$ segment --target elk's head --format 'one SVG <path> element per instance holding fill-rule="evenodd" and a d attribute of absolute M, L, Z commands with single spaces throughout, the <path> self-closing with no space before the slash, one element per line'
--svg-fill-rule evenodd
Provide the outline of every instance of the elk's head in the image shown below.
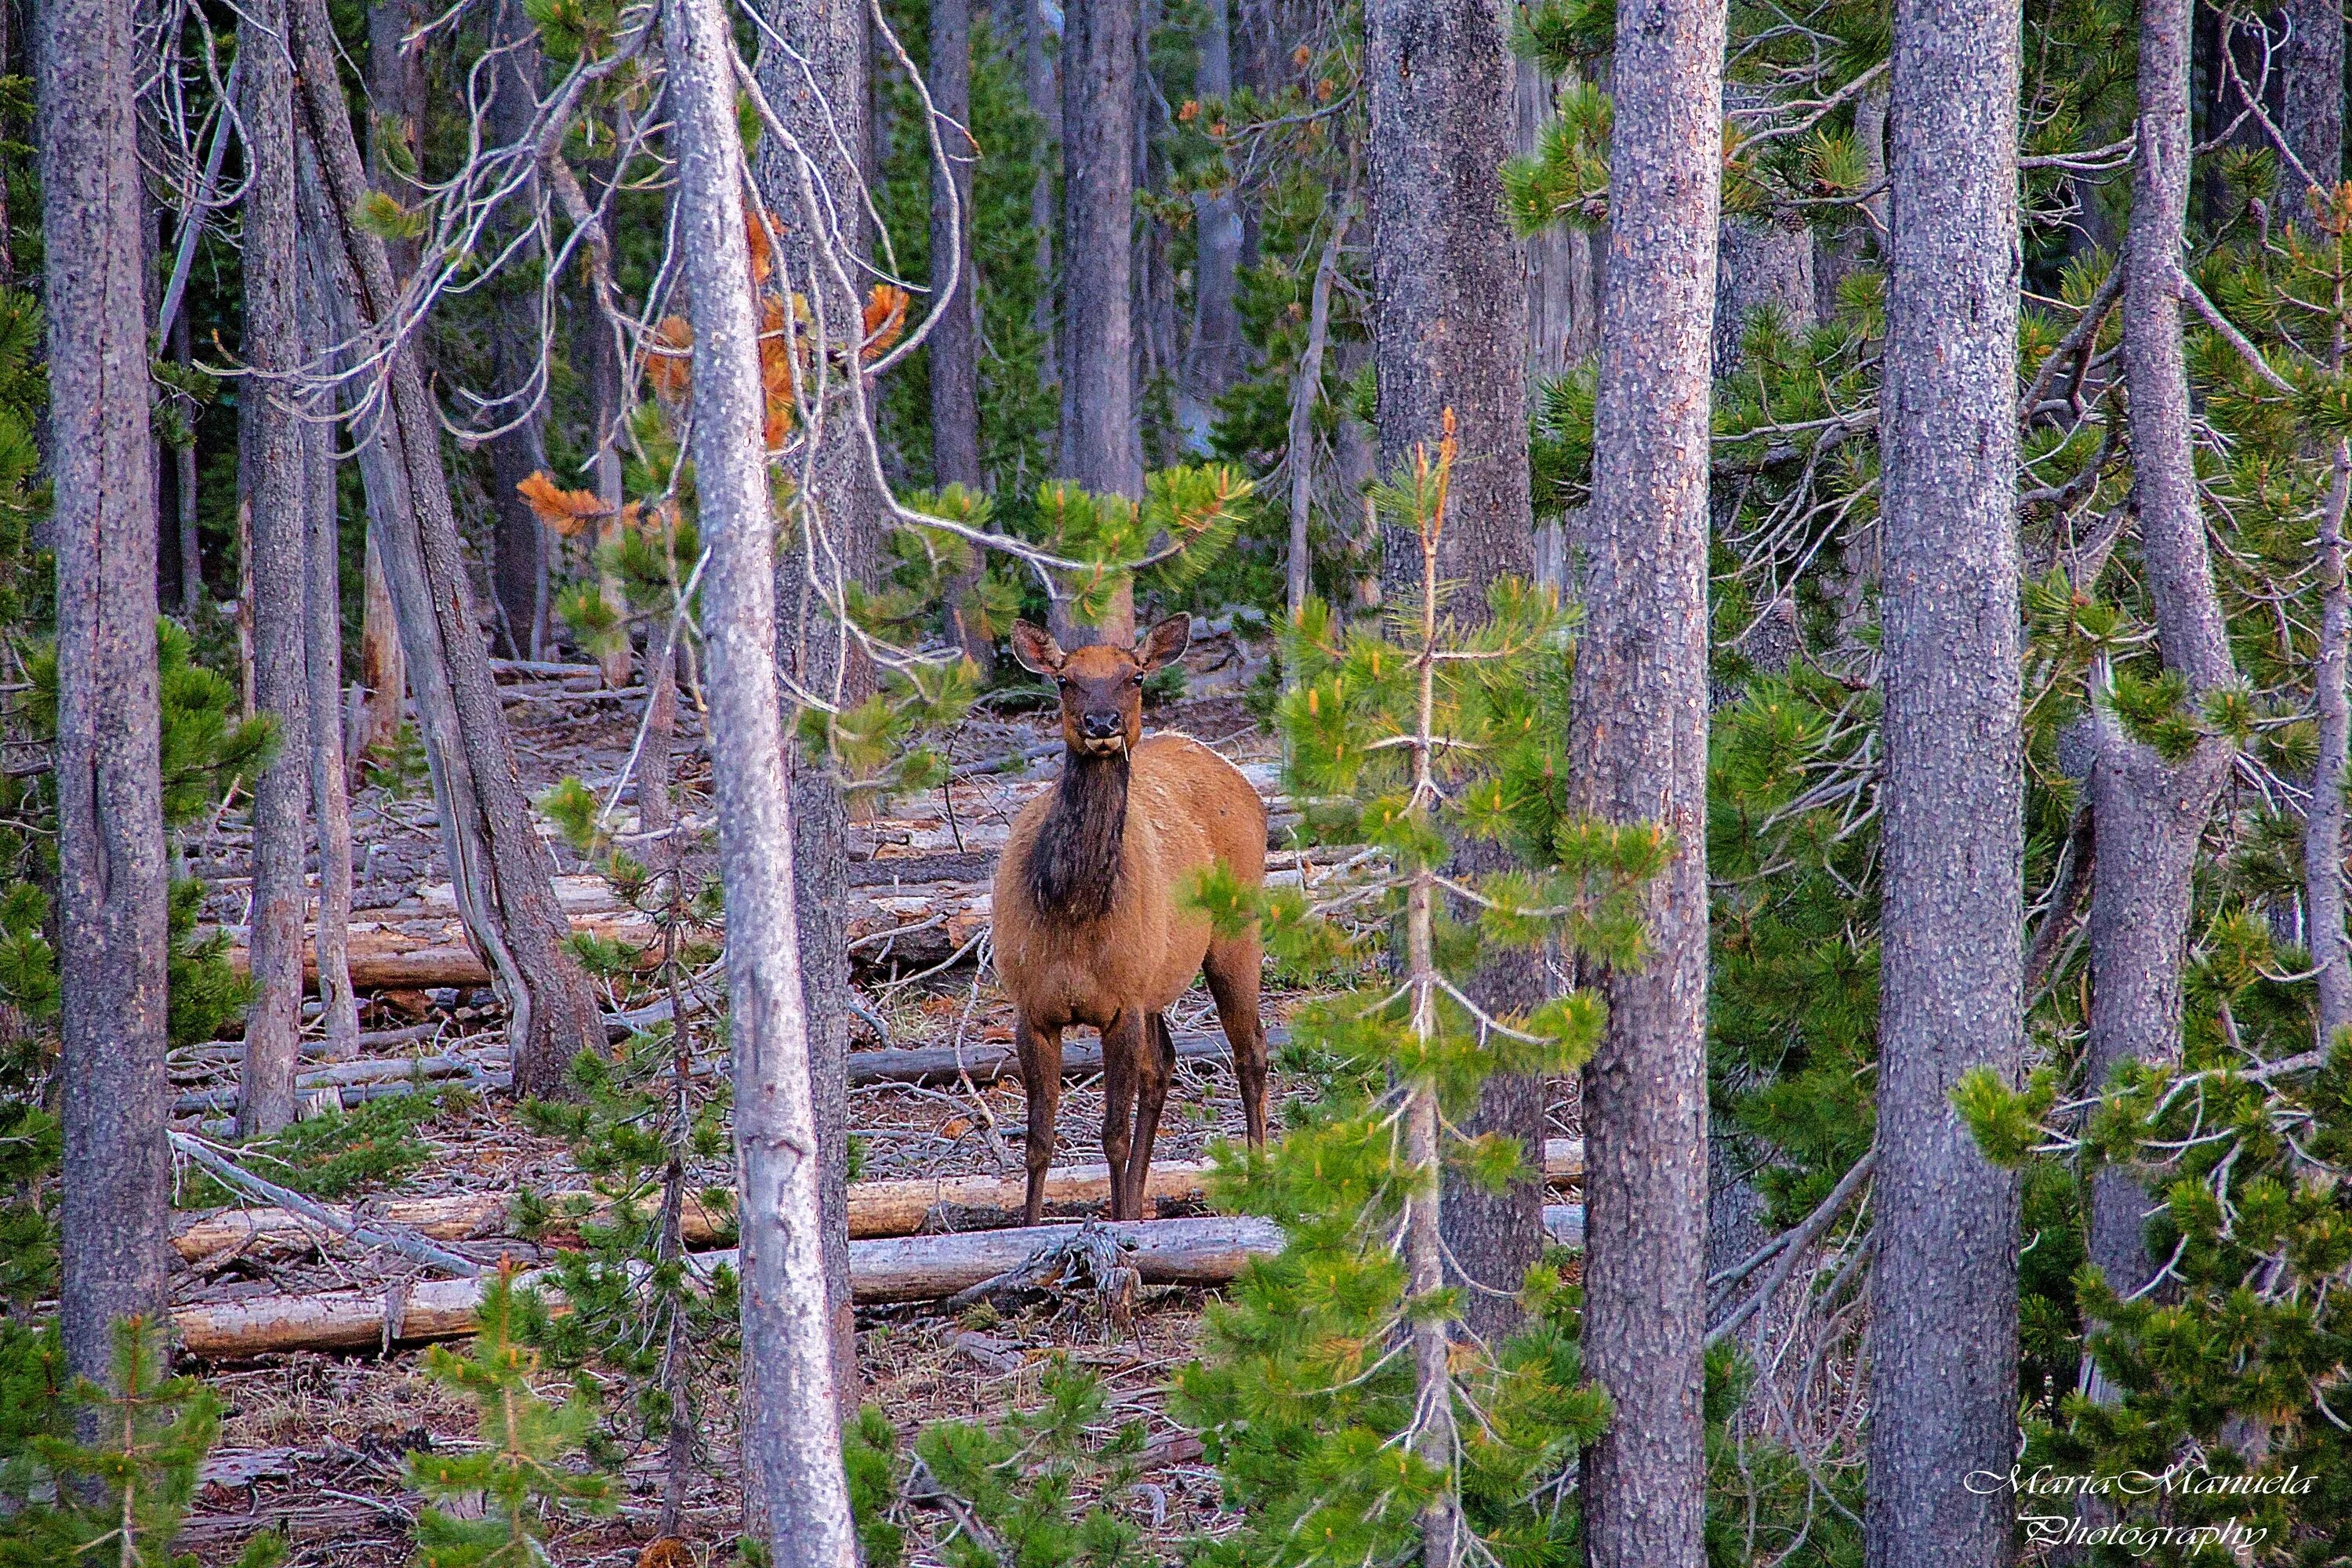
<path fill-rule="evenodd" d="M 1063 731 L 1067 750 L 1075 755 L 1105 756 L 1129 751 L 1140 738 L 1141 687 L 1147 676 L 1181 656 L 1191 640 L 1190 615 L 1179 614 L 1150 627 L 1133 650 L 1108 645 L 1086 646 L 1066 652 L 1047 631 L 1024 620 L 1016 623 L 1010 640 L 1015 657 L 1024 668 L 1055 681 L 1060 692 Z"/>

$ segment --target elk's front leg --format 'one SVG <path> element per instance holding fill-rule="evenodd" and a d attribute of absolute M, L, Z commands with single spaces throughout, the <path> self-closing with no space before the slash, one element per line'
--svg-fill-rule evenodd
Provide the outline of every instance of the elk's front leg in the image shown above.
<path fill-rule="evenodd" d="M 1137 1217 L 1129 1197 L 1128 1171 L 1136 1155 L 1131 1131 L 1140 1061 L 1148 1048 L 1150 1026 L 1147 1015 L 1132 1007 L 1122 1009 L 1102 1033 L 1104 1062 L 1103 1089 L 1105 1102 L 1102 1142 L 1108 1170 L 1112 1218 L 1118 1221 Z"/>
<path fill-rule="evenodd" d="M 1063 1050 L 1060 1027 L 1033 1028 L 1025 1016 L 1015 1020 L 1015 1047 L 1024 1079 L 1026 1106 L 1024 1152 L 1027 1177 L 1024 1224 L 1034 1226 L 1042 1222 L 1046 1176 L 1055 1152 L 1056 1116 L 1061 1091 Z"/>
<path fill-rule="evenodd" d="M 1153 1144 L 1171 1079 L 1175 1056 L 1172 1036 L 1163 1013 L 1148 1014 L 1138 1054 L 1135 1129 L 1129 1160 L 1127 1211 L 1129 1217 L 1145 1218 L 1145 1201 Z"/>

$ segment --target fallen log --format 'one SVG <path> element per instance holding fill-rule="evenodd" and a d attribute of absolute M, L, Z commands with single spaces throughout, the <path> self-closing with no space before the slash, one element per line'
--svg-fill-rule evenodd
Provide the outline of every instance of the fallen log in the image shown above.
<path fill-rule="evenodd" d="M 485 1286 L 481 1279 L 430 1279 L 384 1291 L 350 1289 L 183 1307 L 173 1313 L 182 1347 L 206 1359 L 246 1359 L 270 1352 L 337 1350 L 460 1337 L 475 1329 Z M 1054 1226 L 853 1241 L 850 1262 L 852 1296 L 859 1303 L 878 1305 L 940 1299 L 1001 1276 L 1043 1248 L 1067 1240 L 1071 1226 Z M 1146 1284 L 1212 1286 L 1231 1282 L 1250 1258 L 1280 1250 L 1281 1228 L 1263 1218 L 1221 1217 L 1118 1222 L 1106 1226 Z M 1579 1205 L 1556 1205 L 1546 1209 L 1546 1226 L 1561 1242 L 1581 1245 L 1582 1212 Z M 737 1260 L 732 1250 L 692 1255 L 690 1261 L 705 1275 Z M 539 1274 L 524 1274 L 520 1283 L 541 1285 Z"/>
<path fill-rule="evenodd" d="M 343 1062 L 301 1070 L 295 1080 L 298 1094 L 330 1089 L 419 1085 L 431 1091 L 462 1080 L 484 1081 L 497 1070 L 488 1058 L 445 1055 L 441 1056 Z M 225 1087 L 184 1092 L 173 1100 L 174 1114 L 192 1114 L 234 1108 L 238 1090 L 233 1079 Z"/>
<path fill-rule="evenodd" d="M 848 1224 L 853 1238 L 911 1236 L 924 1229 L 934 1215 L 965 1218 L 1017 1213 L 1025 1200 L 1025 1177 L 977 1174 L 856 1182 L 849 1186 Z M 499 1236 L 510 1209 L 509 1194 L 467 1193 L 385 1200 L 371 1205 L 319 1205 L 333 1226 L 382 1221 L 438 1241 L 467 1241 Z M 319 1222 L 281 1206 L 220 1211 L 184 1221 L 172 1238 L 176 1252 L 191 1263 L 238 1247 L 308 1241 L 322 1228 Z M 1101 1208 L 1109 1203 L 1107 1164 L 1055 1167 L 1048 1172 L 1045 1202 L 1055 1209 Z M 1204 1202 L 1209 1164 L 1190 1162 L 1160 1162 L 1151 1167 L 1146 1198 L 1160 1211 Z M 706 1246 L 731 1234 L 730 1207 L 709 1208 L 689 1194 L 681 1217 L 688 1245 Z M 1581 1177 L 1584 1148 L 1579 1140 L 1550 1140 L 1545 1150 L 1546 1176 L 1554 1184 Z M 560 1217 L 543 1238 L 559 1245 L 577 1237 L 576 1220 Z M 561 1212 L 596 1194 L 582 1192 L 551 1194 L 547 1202 Z"/>

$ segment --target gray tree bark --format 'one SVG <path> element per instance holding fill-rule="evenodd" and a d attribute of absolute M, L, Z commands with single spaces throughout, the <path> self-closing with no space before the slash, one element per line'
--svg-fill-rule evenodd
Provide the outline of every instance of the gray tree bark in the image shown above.
<path fill-rule="evenodd" d="M 1517 248 L 1502 215 L 1499 170 L 1512 147 L 1512 69 L 1499 15 L 1487 0 L 1373 0 L 1367 5 L 1364 74 L 1370 91 L 1368 169 L 1373 237 L 1373 309 L 1381 468 L 1394 471 L 1420 442 L 1435 447 L 1444 409 L 1454 412 L 1459 447 L 1440 574 L 1451 582 L 1532 570 L 1525 397 L 1526 297 Z M 1384 548 L 1384 592 L 1391 603 L 1418 594 L 1420 547 L 1409 531 L 1391 526 Z"/>
<path fill-rule="evenodd" d="M 547 465 L 544 435 L 546 404 L 536 398 L 520 423 L 486 441 L 494 521 L 492 588 L 510 648 L 517 658 L 541 658 L 550 629 L 550 541 L 546 528 L 516 487 Z M 543 63 L 535 28 L 520 0 L 501 0 L 495 7 L 491 43 L 497 51 L 485 125 L 493 145 L 511 145 L 528 133 L 536 110 Z M 535 286 L 502 281 L 491 322 L 493 382 L 501 395 L 529 383 L 540 351 Z M 526 206 L 534 197 L 529 184 L 512 200 Z"/>
<path fill-rule="evenodd" d="M 1286 566 L 1286 606 L 1294 619 L 1300 615 L 1311 590 L 1310 521 L 1316 457 L 1313 412 L 1321 396 L 1323 361 L 1328 338 L 1331 295 L 1340 253 L 1354 215 L 1354 193 L 1351 187 L 1340 198 L 1311 284 L 1307 337 L 1295 375 L 1287 437 L 1289 494 L 1289 528 Z"/>
<path fill-rule="evenodd" d="M 1063 475 L 1090 491 L 1141 499 L 1143 479 L 1138 433 L 1133 313 L 1133 247 L 1137 102 L 1138 18 L 1135 0 L 1072 0 L 1065 8 L 1061 66 L 1064 183 L 1062 279 L 1065 374 L 1060 465 Z M 1101 642 L 1126 646 L 1135 636 L 1131 593 L 1121 592 L 1096 627 L 1077 626 L 1057 612 L 1053 629 L 1065 647 Z"/>
<path fill-rule="evenodd" d="M 357 1003 L 349 971 L 349 923 L 353 894 L 353 856 L 341 709 L 342 630 L 339 569 L 341 542 L 332 430 L 327 423 L 310 417 L 303 422 L 306 542 L 304 555 L 305 662 L 310 711 L 309 773 L 320 874 L 314 945 L 324 1033 L 323 1056 L 337 1060 L 354 1058 L 361 1048 Z M 312 246 L 301 268 L 303 339 L 306 357 L 320 356 L 333 346 L 324 288 Z"/>
<path fill-rule="evenodd" d="M 288 381 L 302 363 L 294 204 L 293 69 L 285 45 L 285 0 L 257 0 L 240 16 L 245 58 L 240 108 L 247 176 L 243 222 L 244 361 L 254 372 L 238 400 L 252 509 L 250 571 L 256 708 L 277 721 L 279 747 L 254 787 L 250 971 L 257 994 L 247 1023 L 236 1113 L 238 1133 L 247 1138 L 274 1134 L 295 1120 L 294 1079 L 301 1027 L 310 737 L 304 595 L 307 490 L 304 446 Z"/>
<path fill-rule="evenodd" d="M 1205 451 L 1216 399 L 1230 389 L 1240 369 L 1244 350 L 1237 305 L 1237 287 L 1243 244 L 1243 224 L 1238 201 L 1230 188 L 1198 194 L 1193 200 L 1197 251 L 1193 270 L 1194 307 L 1183 384 L 1186 405 L 1181 415 L 1187 437 L 1196 449 Z M 1205 0 L 1195 89 L 1201 100 L 1224 100 L 1234 89 L 1232 36 L 1228 0 Z"/>
<path fill-rule="evenodd" d="M 2344 107 L 2346 35 L 2341 0 L 2289 0 L 2284 7 L 2290 35 L 2276 64 L 2284 94 L 2282 129 L 2288 143 L 2313 179 L 2328 187 L 2343 179 Z M 2300 219 L 2308 212 L 2291 170 L 2282 182 L 2285 211 Z"/>
<path fill-rule="evenodd" d="M 958 258 L 956 290 L 931 332 L 928 346 L 934 483 L 943 487 L 956 483 L 978 490 L 984 483 L 980 457 L 978 402 L 979 313 L 971 244 L 972 159 L 980 154 L 969 135 L 971 110 L 971 0 L 932 0 L 929 39 L 930 89 L 936 111 L 953 124 L 940 127 L 948 164 L 934 171 L 930 228 L 931 277 L 936 289 L 949 276 L 948 258 Z M 948 605 L 949 630 L 966 655 L 984 675 L 992 664 L 992 647 L 970 604 L 986 565 L 976 556 L 972 567 L 950 584 Z"/>
<path fill-rule="evenodd" d="M 2352 444 L 2340 439 L 2334 444 L 2332 484 L 2320 519 L 2318 574 L 2322 610 L 2318 658 L 2315 674 L 2318 753 L 2304 837 L 2306 914 L 2318 996 L 2318 1044 L 2324 1048 L 2352 1022 L 2352 947 L 2347 946 L 2344 868 L 2347 781 L 2352 774 L 2352 705 L 2347 705 L 2347 665 L 2352 665 L 2352 586 L 2347 586 L 2345 523 L 2352 479 Z"/>
<path fill-rule="evenodd" d="M 1655 824 L 1675 837 L 1673 860 L 1647 894 L 1650 952 L 1638 967 L 1599 976 L 1611 1012 L 1603 1040 L 1584 1072 L 1583 1111 L 1587 1147 L 1586 1369 L 1617 1406 L 1610 1430 L 1583 1459 L 1586 1543 L 1594 1568 L 1697 1568 L 1704 1561 L 1704 1438 L 1701 1405 L 1707 1180 L 1706 1016 L 1708 903 L 1706 874 L 1706 605 L 1711 340 L 1719 210 L 1725 12 L 1719 0 L 1627 0 L 1617 17 L 1608 254 L 1604 276 L 1592 500 L 1583 529 L 1586 618 L 1572 689 L 1570 752 L 1585 763 L 1576 785 L 1582 809 L 1615 825 Z"/>
<path fill-rule="evenodd" d="M 413 168 L 418 154 L 426 80 L 421 54 L 402 49 L 403 36 L 416 18 L 414 0 L 375 0 L 367 9 L 369 48 L 366 74 L 371 113 L 369 169 L 376 187 L 405 205 L 415 194 L 397 164 L 404 157 Z M 346 761 L 354 771 L 367 751 L 396 742 L 407 693 L 406 660 L 387 579 L 373 505 L 362 564 L 361 680 L 365 694 Z M 396 274 L 414 269 L 413 243 L 397 239 L 386 244 L 387 256 Z"/>
<path fill-rule="evenodd" d="M 2234 679 L 2193 470 L 2190 411 L 2178 286 L 2189 186 L 2189 0 L 2147 0 L 2140 12 L 2138 136 L 2123 310 L 2123 351 L 2141 559 L 2164 665 L 2186 677 L 2193 700 Z M 2187 760 L 2171 764 L 2126 734 L 2111 712 L 2095 713 L 2096 749 L 2088 786 L 2098 847 L 2087 935 L 2092 991 L 2085 1068 L 2086 1084 L 2100 1086 L 2123 1061 L 2169 1059 L 2180 1049 L 2183 965 L 2198 841 L 2229 772 L 2231 752 L 2226 740 L 2209 737 Z M 2151 1270 L 2144 1245 L 2145 1215 L 2153 1202 L 2128 1173 L 2109 1168 L 2094 1178 L 2087 1255 L 2122 1293 L 2137 1289 Z"/>
<path fill-rule="evenodd" d="M 552 894 L 552 862 L 531 821 L 478 620 L 440 457 L 438 412 L 426 393 L 413 353 L 405 349 L 391 358 L 387 395 L 361 450 L 362 466 L 424 734 L 458 909 L 509 1008 L 515 1088 L 520 1094 L 559 1093 L 572 1057 L 605 1042 L 595 993 L 568 950 L 569 923 Z M 378 332 L 392 317 L 395 289 L 383 243 L 353 220 L 369 187 L 334 67 L 332 33 L 323 0 L 291 0 L 300 129 L 312 157 L 302 184 L 307 224 L 319 237 L 339 337 Z"/>
<path fill-rule="evenodd" d="M 735 1121 L 742 1196 L 741 1305 L 747 1380 L 746 1489 L 764 1500 L 765 1541 L 779 1568 L 852 1568 L 857 1555 L 841 1458 L 834 1317 L 826 1294 L 808 1287 L 829 1270 L 829 1219 L 822 1214 L 830 1153 L 815 1101 L 824 1068 L 816 1064 L 798 952 L 793 842 L 779 693 L 771 659 L 776 638 L 774 530 L 762 437 L 764 412 L 744 216 L 731 36 L 725 13 L 710 0 L 665 0 L 667 95 L 679 164 L 681 235 L 695 330 L 693 441 L 702 529 L 712 553 L 706 600 L 709 725 L 726 906 L 730 1031 L 735 1066 Z"/>
<path fill-rule="evenodd" d="M 1533 563 L 1526 400 L 1526 293 L 1518 250 L 1503 220 L 1499 170 L 1512 145 L 1512 69 L 1498 9 L 1483 0 L 1376 0 L 1366 7 L 1365 78 L 1370 88 L 1368 137 L 1380 458 L 1384 471 L 1402 468 L 1416 444 L 1435 447 L 1450 411 L 1459 446 L 1438 573 L 1463 586 L 1448 612 L 1463 623 L 1483 617 L 1485 584 L 1500 575 L 1529 575 Z M 1486 1339 L 1517 1325 L 1516 1289 L 1544 1247 L 1539 1181 L 1492 1194 L 1449 1184 L 1441 1218 L 1446 1247 L 1474 1285 L 1464 1299 L 1465 1327 Z M 1547 1089 L 1540 1079 L 1490 1079 L 1468 1130 L 1517 1137 L 1527 1149 L 1540 1150 Z M 1385 598 L 1391 605 L 1419 599 L 1423 572 L 1420 542 L 1409 530 L 1385 530 L 1382 571 Z M 1534 989 L 1517 1002 L 1539 999 L 1542 978 L 1522 961 L 1475 976 L 1473 994 L 1498 1005 L 1514 978 Z"/>
<path fill-rule="evenodd" d="M 1972 1472 L 2004 1473 L 2016 1447 L 2019 1177 L 1987 1162 L 1948 1098 L 1964 1072 L 1989 1065 L 2014 1086 L 2021 1068 L 2022 796 L 2016 486 L 2016 321 L 2020 262 L 2016 165 L 2021 13 L 1999 0 L 1899 0 L 1895 12 L 1893 181 L 1883 408 L 1884 885 L 1876 1193 L 1879 1246 L 1869 1338 L 1872 1410 L 1865 1552 L 1874 1568 L 1987 1568 L 2011 1561 L 2013 1523 L 2005 1498 L 1966 1484 Z"/>
<path fill-rule="evenodd" d="M 1591 236 L 1584 229 L 1555 226 L 1520 242 L 1528 300 L 1527 394 L 1531 415 L 1540 401 L 1543 384 L 1562 375 L 1572 363 L 1589 355 L 1596 345 L 1598 299 Z M 1514 153 L 1524 157 L 1536 153 L 1543 126 L 1554 116 L 1558 85 L 1538 62 L 1522 58 L 1514 59 Z"/>
<path fill-rule="evenodd" d="M 799 946 L 822 1171 L 825 1291 L 835 1335 L 836 1383 L 846 1391 L 859 1386 L 847 1251 L 847 1065 L 850 1001 L 845 930 L 837 914 L 846 895 L 847 814 L 826 759 L 802 756 L 796 745 L 783 760 L 790 780 Z M 763 50 L 757 69 L 769 102 L 811 155 L 815 188 L 832 194 L 830 246 L 845 258 L 866 253 L 856 150 L 866 145 L 866 13 L 860 0 L 772 0 L 768 20 L 801 57 L 792 61 Z M 853 706 L 872 690 L 872 665 L 845 645 L 841 629 L 814 588 L 805 521 L 782 552 L 775 569 L 776 663 L 804 689 Z M 866 458 L 842 409 L 829 422 L 804 505 L 813 503 L 843 579 L 873 584 L 878 576 L 884 523 Z M 762 197 L 785 222 L 779 254 L 785 276 L 824 299 L 828 331 L 843 341 L 856 338 L 860 307 L 855 269 L 845 283 L 813 239 L 819 217 L 803 207 L 801 170 L 772 146 L 763 152 L 756 172 Z"/>
<path fill-rule="evenodd" d="M 1024 85 L 1032 110 L 1043 122 L 1046 144 L 1038 161 L 1031 191 L 1031 221 L 1035 238 L 1038 289 L 1034 323 L 1043 343 L 1043 363 L 1057 377 L 1063 374 L 1062 350 L 1066 344 L 1055 306 L 1055 197 L 1050 153 L 1061 142 L 1062 129 L 1055 61 L 1048 44 L 1049 34 L 1042 0 L 1022 0 Z"/>
<path fill-rule="evenodd" d="M 197 467 L 194 444 L 175 448 L 173 479 L 177 517 L 177 549 L 180 574 L 180 600 L 183 617 L 192 621 L 205 602 L 199 527 Z M 175 314 L 172 332 L 172 350 L 173 361 L 184 371 L 192 361 L 188 315 L 184 309 Z M 0 213 L 0 223 L 5 223 L 5 213 Z"/>
<path fill-rule="evenodd" d="M 979 154 L 968 133 L 971 113 L 971 0 L 932 0 L 929 36 L 930 89 L 936 112 L 953 123 L 939 129 L 948 156 L 945 167 L 934 170 L 930 226 L 931 276 L 935 287 L 949 276 L 950 257 L 958 261 L 956 292 L 928 339 L 934 479 L 939 485 L 960 484 L 977 489 L 982 482 L 978 435 L 978 317 L 971 247 L 972 159 Z"/>
<path fill-rule="evenodd" d="M 111 1326 L 163 1310 L 169 1159 L 166 1133 L 166 870 L 161 795 L 153 489 L 147 338 L 139 238 L 141 188 L 132 100 L 137 50 L 129 0 L 52 0 L 35 8 L 37 136 L 42 185 L 50 384 L 49 450 L 57 497 L 50 524 L 58 569 L 58 910 L 62 999 L 62 1331 L 71 1371 L 106 1384 L 113 1376 Z"/>

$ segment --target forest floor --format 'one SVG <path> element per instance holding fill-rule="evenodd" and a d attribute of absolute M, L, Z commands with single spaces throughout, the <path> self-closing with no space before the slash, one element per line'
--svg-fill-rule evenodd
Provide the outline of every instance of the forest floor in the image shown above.
<path fill-rule="evenodd" d="M 404 1552 L 420 1500 L 401 1482 L 409 1449 L 464 1449 L 476 1436 L 472 1408 L 421 1373 L 422 1348 L 394 1337 L 408 1289 L 430 1272 L 394 1254 L 316 1231 L 182 1261 L 174 1276 L 174 1307 L 256 1303 L 333 1290 L 383 1292 L 387 1330 L 377 1345 L 339 1352 L 282 1351 L 203 1365 L 227 1411 L 182 1543 L 207 1562 L 225 1561 L 256 1529 L 286 1530 L 293 1564 L 375 1564 Z M 426 1146 L 421 1164 L 352 1195 L 369 1207 L 394 1197 L 563 1192 L 584 1184 L 565 1144 L 526 1129 L 499 1079 L 503 1016 L 481 984 L 429 983 L 467 966 L 436 838 L 429 792 L 413 777 L 371 782 L 354 796 L 359 885 L 352 945 L 400 984 L 362 984 L 369 1056 L 457 1070 L 412 1136 Z M 853 1050 L 986 1045 L 1010 1040 L 1012 1015 L 983 965 L 986 881 L 1009 820 L 1059 769 L 1050 715 L 982 710 L 951 737 L 951 784 L 853 828 L 856 980 L 869 1017 L 854 1026 Z M 1160 1542 L 1217 1527 L 1216 1478 L 1164 1412 L 1164 1388 L 1195 1350 L 1205 1292 L 1146 1287 L 1129 1322 L 1114 1328 L 1089 1298 L 950 1315 L 931 1305 L 859 1308 L 857 1321 L 864 1401 L 880 1406 L 905 1438 L 939 1418 L 992 1418 L 1033 1402 L 1052 1358 L 1064 1355 L 1101 1377 L 1115 1419 L 1142 1421 L 1150 1440 L 1145 1475 L 1118 1504 Z M 857 1085 L 850 1102 L 863 1178 L 1017 1173 L 1024 1104 L 1017 1079 L 983 1083 Z M 593 694 L 590 679 L 516 678 L 506 688 L 525 785 L 534 795 L 568 774 L 608 791 L 628 753 L 641 704 Z M 1264 657 L 1230 633 L 1202 637 L 1188 659 L 1188 693 L 1147 713 L 1147 727 L 1192 733 L 1244 767 L 1279 813 L 1273 743 L 1241 700 Z M 631 1564 L 656 1535 L 664 1455 L 642 1441 L 622 1467 L 617 1515 L 559 1521 L 551 1545 L 563 1564 Z M 684 1531 L 693 1562 L 725 1561 L 741 1518 L 729 1390 L 713 1390 Z M 1205 1158 L 1211 1141 L 1243 1131 L 1235 1082 L 1223 1060 L 1180 1062 L 1154 1163 Z M 242 938 L 250 845 L 232 809 L 192 850 L 190 869 L 214 884 L 206 918 Z M 221 1131 L 234 1047 L 217 1045 L 174 1057 L 183 1130 Z M 1064 1094 L 1057 1166 L 1100 1163 L 1098 1081 L 1074 1078 Z M 555 840 L 566 906 L 623 936 L 644 924 Z M 708 773 L 686 713 L 678 758 L 683 816 L 709 820 Z M 492 1221 L 459 1246 L 475 1259 L 534 1261 L 541 1252 Z M 1170 1020 L 1178 1034 L 1218 1027 L 1205 990 L 1196 984 Z M 1265 1022 L 1276 1026 L 1297 998 L 1269 987 Z M 1003 1216 L 932 1214 L 930 1224 L 1003 1224 Z M 698 1184 L 730 1184 L 724 1160 L 693 1173 Z M 1276 853 L 1275 875 L 1297 875 L 1297 855 Z M 342 1089 L 346 1102 L 409 1085 Z M 649 998 L 614 994 L 616 1012 Z M 1276 1073 L 1276 1104 L 1296 1089 Z"/>

